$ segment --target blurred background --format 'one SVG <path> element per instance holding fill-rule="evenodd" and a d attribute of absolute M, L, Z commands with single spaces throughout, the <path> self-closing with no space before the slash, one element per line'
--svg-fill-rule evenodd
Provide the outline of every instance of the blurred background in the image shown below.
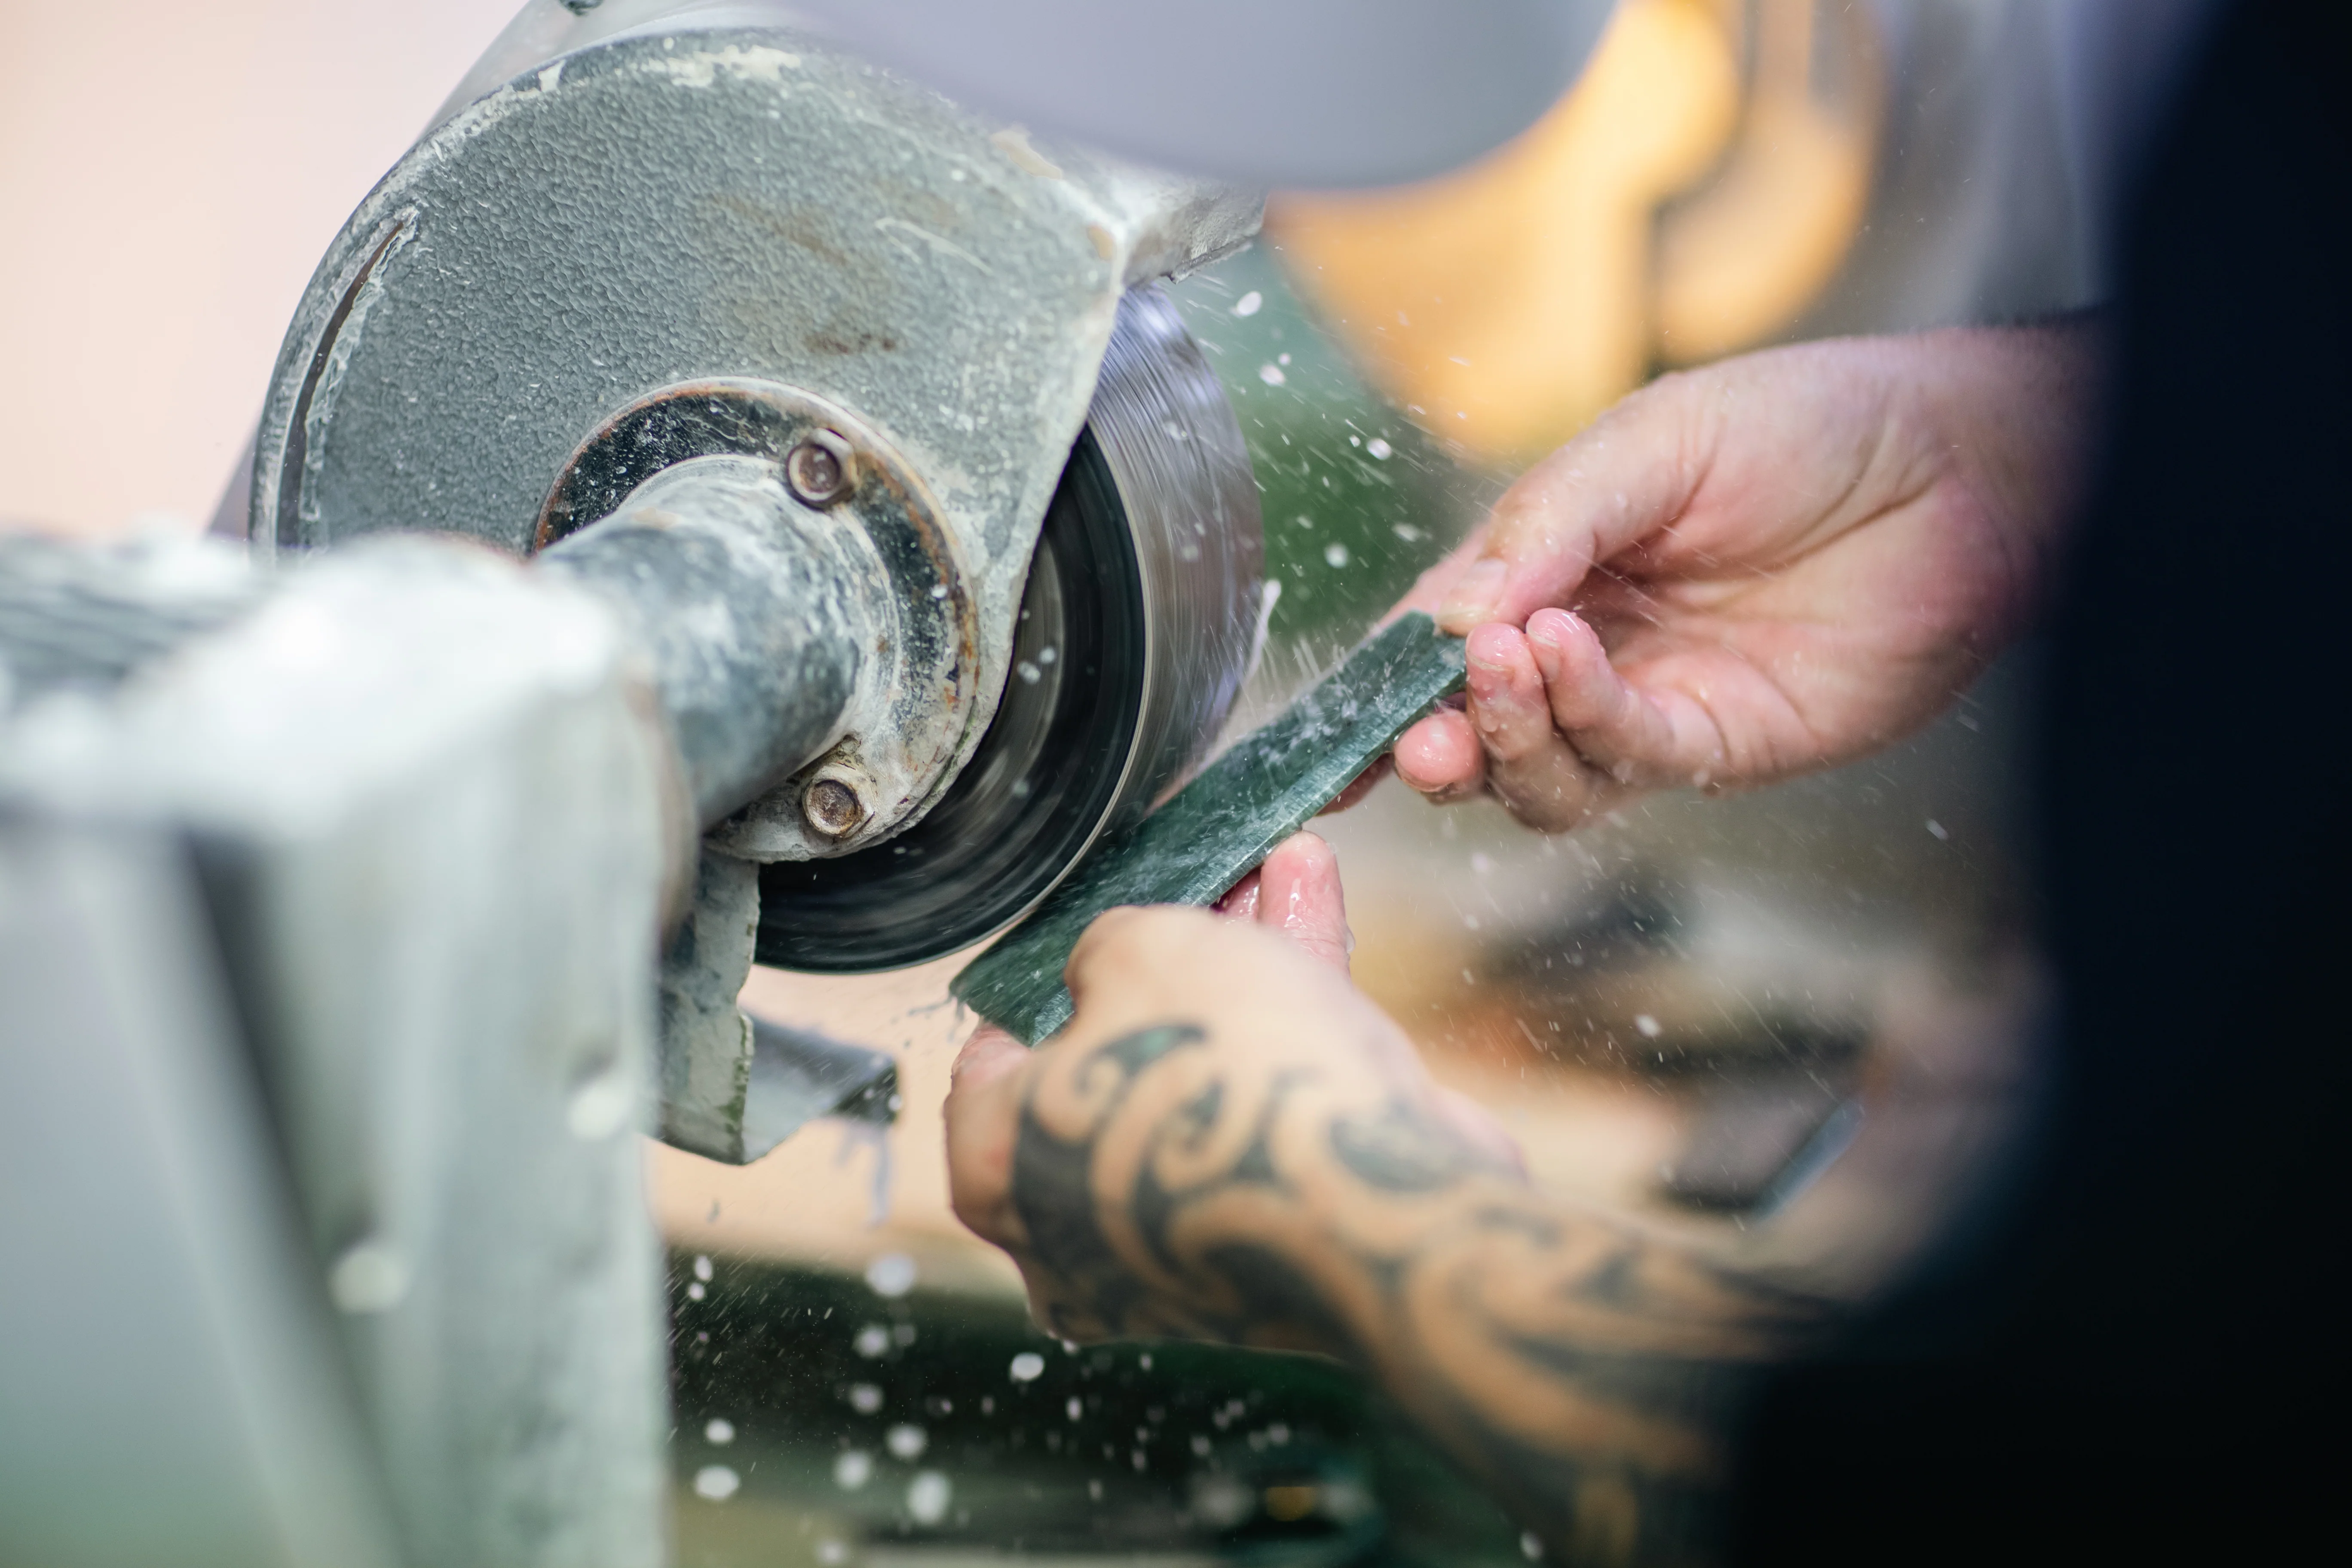
<path fill-rule="evenodd" d="M 2074 131 L 2084 93 L 2063 5 L 1990 1 L 1625 0 L 1588 73 L 1537 127 L 1470 170 L 1409 190 L 1276 194 L 1257 246 L 1171 288 L 1239 409 L 1259 479 L 1278 605 L 1235 732 L 1262 720 L 1337 660 L 1416 574 L 1462 538 L 1512 474 L 1654 374 L 1779 341 L 2027 316 L 2094 298 L 2104 161 Z M 1972 1190 L 2030 1099 L 2041 978 L 2021 872 L 2011 755 L 2031 650 L 2002 664 L 1931 730 L 1861 766 L 1732 801 L 1660 796 L 1568 839 L 1537 838 L 1485 805 L 1434 812 L 1393 785 L 1322 828 L 1342 858 L 1362 985 L 1414 1035 L 1441 1077 L 1498 1110 L 1546 1186 L 1665 1227 L 1707 1234 L 1851 1295 L 1887 1278 Z M 896 1053 L 904 1103 L 891 1130 L 826 1124 L 740 1170 L 648 1143 L 657 1215 L 672 1247 L 677 1526 L 683 1563 L 1297 1563 L 1518 1561 L 1518 1533 L 1349 1376 L 1318 1363 L 1184 1347 L 1070 1351 L 1027 1327 L 1012 1269 L 947 1212 L 937 1108 L 968 1020 L 945 995 L 961 957 L 898 974 L 844 981 L 756 971 L 744 1002 L 756 1014 Z M 232 479 L 289 315 L 324 245 L 509 16 L 498 0 L 229 0 L 199 8 L 95 0 L 71 8 L 9 1 L 0 79 L 0 521 L 79 534 L 201 531 Z"/>

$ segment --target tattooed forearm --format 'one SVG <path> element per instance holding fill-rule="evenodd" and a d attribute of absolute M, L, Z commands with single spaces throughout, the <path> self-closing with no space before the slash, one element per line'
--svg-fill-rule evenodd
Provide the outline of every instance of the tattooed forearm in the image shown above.
<path fill-rule="evenodd" d="M 1555 1550 L 1580 1561 L 1675 1562 L 1706 1556 L 1727 1420 L 1746 1368 L 1778 1354 L 1809 1316 L 1802 1303 L 1690 1253 L 1541 1197 L 1381 1073 L 1339 1073 L 1311 1060 L 1231 1065 L 1202 1025 L 1172 1021 L 1067 1054 L 1033 1081 L 1022 1107 L 1010 1197 L 1025 1230 L 1032 1289 L 1052 1328 L 1070 1338 L 1178 1335 L 1334 1353 L 1372 1374 L 1455 1454 L 1490 1478 Z"/>

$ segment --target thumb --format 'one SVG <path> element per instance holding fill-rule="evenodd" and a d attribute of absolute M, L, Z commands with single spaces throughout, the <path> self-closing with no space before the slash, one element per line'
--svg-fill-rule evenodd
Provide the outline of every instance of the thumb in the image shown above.
<path fill-rule="evenodd" d="M 1012 1157 L 1018 1132 L 1023 1070 L 1034 1058 L 1012 1036 L 995 1026 L 983 1025 L 959 1052 L 942 1111 L 951 1206 L 959 1219 L 984 1239 L 1012 1249 L 1024 1245 L 1027 1238 L 1011 1202 Z"/>
<path fill-rule="evenodd" d="M 983 1085 L 1018 1068 L 1029 1058 L 1029 1052 L 1013 1036 L 994 1024 L 982 1023 L 962 1047 L 950 1070 L 950 1094 L 968 1089 L 976 1093 Z"/>
<path fill-rule="evenodd" d="M 1663 378 L 1623 400 L 1584 431 L 1525 472 L 1496 503 L 1491 517 L 1443 581 L 1436 617 L 1442 626 L 1459 635 L 1493 621 L 1520 627 L 1540 607 L 1568 605 L 1591 569 L 1678 520 L 1688 507 L 1706 469 L 1713 436 L 1706 377 L 1688 374 Z"/>
<path fill-rule="evenodd" d="M 1257 923 L 1281 931 L 1313 957 L 1346 975 L 1353 940 L 1348 927 L 1337 854 L 1327 842 L 1311 833 L 1298 833 L 1276 848 L 1259 868 L 1255 912 Z"/>

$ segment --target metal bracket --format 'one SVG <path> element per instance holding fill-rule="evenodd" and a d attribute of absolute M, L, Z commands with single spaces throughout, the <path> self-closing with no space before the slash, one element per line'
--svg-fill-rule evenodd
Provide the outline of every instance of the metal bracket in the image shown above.
<path fill-rule="evenodd" d="M 674 1146 L 731 1164 L 757 1161 L 811 1120 L 834 1115 L 887 1124 L 898 1107 L 896 1064 L 890 1056 L 751 1017 L 735 1002 L 749 974 L 759 910 L 758 866 L 707 847 L 698 868 L 693 904 L 665 952 L 661 974 L 660 1136 Z"/>

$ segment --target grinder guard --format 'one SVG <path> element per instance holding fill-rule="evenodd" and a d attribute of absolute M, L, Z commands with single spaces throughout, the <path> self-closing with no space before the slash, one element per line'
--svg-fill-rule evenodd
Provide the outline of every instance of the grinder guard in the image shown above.
<path fill-rule="evenodd" d="M 551 60 L 448 114 L 363 203 L 314 278 L 283 350 L 257 443 L 251 515 L 257 553 L 420 527 L 458 531 L 520 553 L 542 540 L 560 479 L 634 407 L 714 384 L 752 386 L 790 418 L 848 432 L 904 504 L 893 515 L 926 544 L 910 558 L 855 509 L 889 573 L 888 603 L 839 619 L 857 687 L 835 718 L 803 713 L 792 733 L 747 749 L 775 771 L 698 794 L 716 849 L 768 863 L 760 957 L 796 967 L 848 972 L 911 963 L 977 941 L 1034 904 L 1112 820 L 1139 813 L 1202 754 L 1238 691 L 1257 620 L 1260 528 L 1233 413 L 1153 279 L 1231 250 L 1256 226 L 1255 196 L 1161 175 L 995 128 L 801 31 L 715 26 L 750 13 L 701 6 Z M 799 830 L 804 795 L 821 780 L 863 787 L 856 828 L 835 837 Z M 772 723 L 775 674 L 743 686 L 742 725 Z M 896 632 L 933 598 L 950 613 L 946 642 Z M 813 514 L 783 503 L 788 525 L 814 540 Z M 1046 679 L 1045 649 L 1078 659 Z M 1037 657 L 1016 648 L 1027 608 Z M 773 466 L 776 452 L 719 447 Z M 1050 502 L 1057 537 L 1038 544 Z"/>

